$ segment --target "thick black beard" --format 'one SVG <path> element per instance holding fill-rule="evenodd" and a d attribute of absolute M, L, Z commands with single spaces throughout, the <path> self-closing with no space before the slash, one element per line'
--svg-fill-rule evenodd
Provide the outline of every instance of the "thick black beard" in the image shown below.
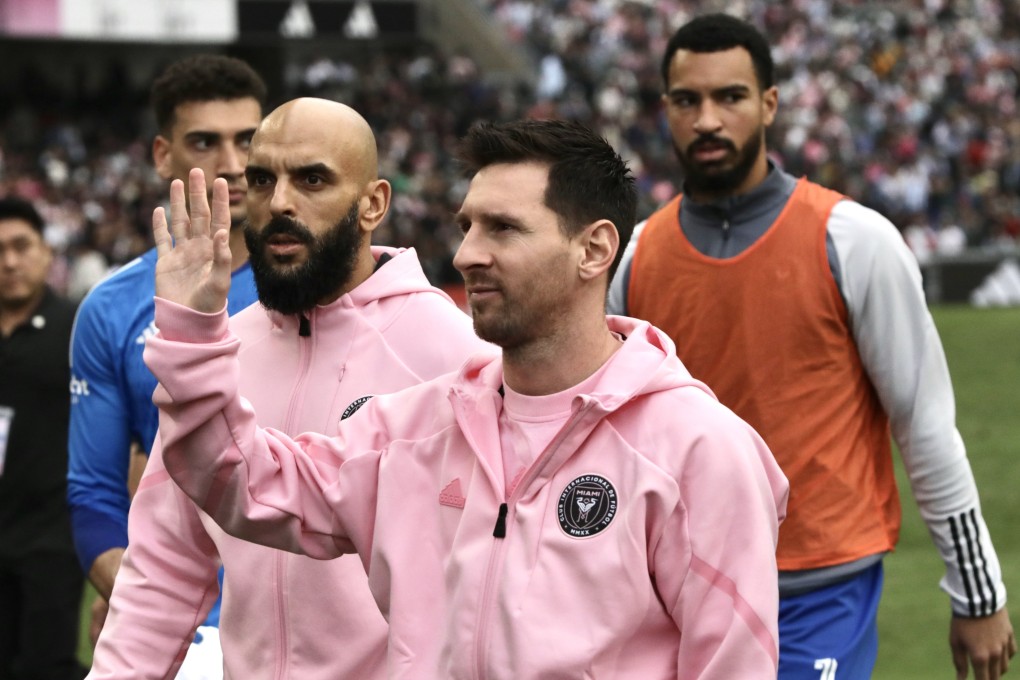
<path fill-rule="evenodd" d="M 317 237 L 302 223 L 283 216 L 275 217 L 260 231 L 247 222 L 244 226 L 244 234 L 259 300 L 264 307 L 286 314 L 299 314 L 313 309 L 319 301 L 340 291 L 352 277 L 362 239 L 358 226 L 358 206 L 356 201 L 346 215 L 321 237 Z M 281 270 L 266 256 L 266 245 L 269 238 L 277 234 L 285 234 L 300 240 L 308 249 L 308 259 L 297 268 Z"/>
<path fill-rule="evenodd" d="M 674 150 L 684 171 L 684 190 L 688 193 L 703 194 L 716 198 L 728 196 L 746 180 L 753 168 L 763 145 L 762 136 L 757 134 L 752 136 L 744 146 L 738 150 L 737 161 L 730 169 L 714 172 L 708 172 L 700 165 L 691 161 L 694 146 L 705 140 L 698 140 L 691 144 L 685 152 L 674 143 Z"/>

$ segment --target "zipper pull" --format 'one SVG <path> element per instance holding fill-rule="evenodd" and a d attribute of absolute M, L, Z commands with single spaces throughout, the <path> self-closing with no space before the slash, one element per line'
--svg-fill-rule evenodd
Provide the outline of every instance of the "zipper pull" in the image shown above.
<path fill-rule="evenodd" d="M 499 538 L 506 538 L 506 518 L 508 511 L 508 507 L 507 503 L 500 503 L 499 512 L 493 534 L 494 537 Z"/>

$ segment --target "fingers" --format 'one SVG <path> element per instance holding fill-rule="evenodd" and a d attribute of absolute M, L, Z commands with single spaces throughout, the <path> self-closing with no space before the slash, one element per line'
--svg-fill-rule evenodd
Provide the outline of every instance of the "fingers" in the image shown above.
<path fill-rule="evenodd" d="M 968 657 L 965 649 L 958 645 L 952 645 L 951 649 L 952 653 L 953 664 L 956 670 L 956 680 L 966 680 L 968 673 Z"/>
<path fill-rule="evenodd" d="M 1017 644 L 1015 638 L 1011 631 L 1002 653 L 998 661 L 998 666 L 1000 674 L 1003 675 L 1007 673 L 1010 663 L 1011 658 L 1016 654 L 1017 648 Z"/>
<path fill-rule="evenodd" d="M 190 213 L 190 229 L 192 237 L 211 236 L 219 230 L 225 230 L 229 232 L 231 222 L 228 185 L 225 179 L 217 178 L 213 181 L 212 190 L 212 205 L 210 206 L 204 172 L 198 168 L 194 168 L 189 172 L 188 194 Z"/>
<path fill-rule="evenodd" d="M 213 183 L 212 208 L 212 227 L 213 233 L 222 230 L 229 232 L 231 225 L 231 220 L 229 200 L 229 191 L 227 181 L 222 178 L 216 178 Z"/>
<path fill-rule="evenodd" d="M 161 207 L 155 209 L 153 215 L 153 237 L 159 254 L 164 254 L 172 248 L 172 242 L 200 236 L 209 236 L 221 229 L 229 230 L 231 223 L 228 186 L 225 179 L 219 178 L 213 181 L 213 204 L 210 209 L 204 173 L 200 168 L 194 168 L 189 172 L 187 190 L 183 182 L 178 179 L 172 181 L 170 187 L 170 224 L 168 229 L 165 210 Z"/>
<path fill-rule="evenodd" d="M 189 238 L 190 224 L 185 198 L 184 184 L 180 179 L 176 179 L 171 182 L 170 189 L 170 233 L 175 241 Z"/>
<path fill-rule="evenodd" d="M 162 257 L 170 252 L 172 248 L 169 230 L 166 219 L 165 211 L 163 207 L 158 207 L 153 210 L 152 225 L 152 231 L 157 253 L 157 257 Z"/>
<path fill-rule="evenodd" d="M 225 272 L 226 276 L 229 281 L 232 261 L 232 255 L 229 244 L 229 229 L 220 229 L 213 235 L 214 249 L 214 263 L 220 272 Z"/>
<path fill-rule="evenodd" d="M 977 655 L 972 652 L 971 656 L 975 678 L 982 680 L 997 680 L 1007 673 L 1010 664 L 1010 660 L 1015 654 L 1017 650 L 1016 638 L 1010 630 L 1007 637 L 986 655 Z"/>
<path fill-rule="evenodd" d="M 1007 643 L 1001 648 L 986 655 L 982 654 L 972 653 L 970 658 L 975 680 L 997 680 L 1008 671 L 1009 661 L 1013 654 L 1011 646 Z M 964 652 L 964 665 L 962 671 L 957 664 L 958 680 L 966 677 L 966 653 Z M 954 651 L 954 665 L 958 662 Z"/>
<path fill-rule="evenodd" d="M 191 236 L 194 237 L 210 235 L 210 208 L 207 193 L 206 182 L 204 172 L 198 168 L 194 168 L 189 172 L 188 183 L 188 204 L 190 208 Z"/>

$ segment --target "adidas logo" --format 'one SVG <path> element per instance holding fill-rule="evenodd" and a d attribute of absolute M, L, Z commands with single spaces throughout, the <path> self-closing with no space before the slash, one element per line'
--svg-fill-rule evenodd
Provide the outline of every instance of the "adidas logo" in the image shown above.
<path fill-rule="evenodd" d="M 305 0 L 296 0 L 291 5 L 279 27 L 280 35 L 287 38 L 310 38 L 316 35 L 316 26 L 310 8 Z"/>
<path fill-rule="evenodd" d="M 1020 304 L 1020 267 L 1015 259 L 1005 259 L 996 269 L 992 271 L 978 287 L 971 292 L 970 297 L 971 304 L 977 307 L 1007 306 Z"/>
<path fill-rule="evenodd" d="M 370 4 L 364 0 L 356 3 L 342 31 L 347 38 L 368 39 L 373 39 L 379 36 L 379 28 Z"/>
<path fill-rule="evenodd" d="M 439 504 L 463 509 L 466 503 L 466 499 L 463 494 L 459 478 L 455 478 L 439 493 Z"/>

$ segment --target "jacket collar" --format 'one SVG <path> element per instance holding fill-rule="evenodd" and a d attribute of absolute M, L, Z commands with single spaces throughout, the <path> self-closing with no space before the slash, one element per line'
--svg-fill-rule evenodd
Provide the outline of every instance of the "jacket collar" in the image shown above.
<path fill-rule="evenodd" d="M 532 471 L 515 493 L 523 493 L 535 484 L 542 484 L 573 456 L 591 432 L 605 417 L 641 396 L 683 386 L 690 386 L 712 394 L 704 384 L 693 379 L 676 356 L 674 344 L 665 334 L 646 322 L 626 317 L 607 316 L 609 329 L 625 338 L 624 343 L 609 360 L 610 364 L 590 391 L 575 398 L 573 406 L 574 414 L 554 441 L 559 443 L 551 455 L 536 462 L 540 467 Z M 494 488 L 501 488 L 502 471 L 500 438 L 498 424 L 502 403 L 500 391 L 503 382 L 502 357 L 484 354 L 472 357 L 463 367 L 450 387 L 449 398 L 460 430 L 480 461 Z"/>
<path fill-rule="evenodd" d="M 326 305 L 319 305 L 303 314 L 283 314 L 275 310 L 265 310 L 275 328 L 290 329 L 299 327 L 303 315 L 306 319 L 333 314 L 335 310 L 357 308 L 385 297 L 423 291 L 431 288 L 413 248 L 403 249 L 378 246 L 372 246 L 372 254 L 378 263 L 372 275 L 355 288 Z"/>
<path fill-rule="evenodd" d="M 762 182 L 746 193 L 727 197 L 716 201 L 700 203 L 684 194 L 680 208 L 681 224 L 718 227 L 724 220 L 732 225 L 756 221 L 765 215 L 774 213 L 784 205 L 795 188 L 797 179 L 777 167 L 770 160 L 768 174 Z"/>

